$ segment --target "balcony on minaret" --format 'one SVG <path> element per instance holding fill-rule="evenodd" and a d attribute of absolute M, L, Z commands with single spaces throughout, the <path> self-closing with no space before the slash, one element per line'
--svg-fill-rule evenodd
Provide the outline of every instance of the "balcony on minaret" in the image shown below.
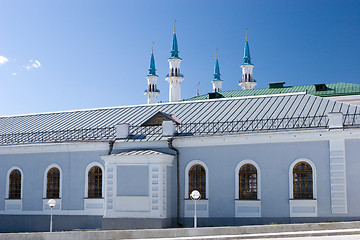
<path fill-rule="evenodd" d="M 179 73 L 173 73 L 175 74 L 171 73 L 173 74 L 167 74 L 166 77 L 180 77 L 184 78 L 184 75 Z"/>
<path fill-rule="evenodd" d="M 245 74 L 244 73 L 243 78 L 240 82 L 256 82 L 256 80 L 252 77 L 253 76 L 249 74 Z"/>

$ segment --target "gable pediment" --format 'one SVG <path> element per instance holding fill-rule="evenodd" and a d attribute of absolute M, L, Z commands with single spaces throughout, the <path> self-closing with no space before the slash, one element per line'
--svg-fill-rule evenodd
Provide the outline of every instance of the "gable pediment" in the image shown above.
<path fill-rule="evenodd" d="M 181 123 L 171 114 L 167 114 L 162 112 L 159 112 L 157 113 L 151 117 L 140 126 L 160 126 L 165 121 L 172 121 L 178 125 Z"/>

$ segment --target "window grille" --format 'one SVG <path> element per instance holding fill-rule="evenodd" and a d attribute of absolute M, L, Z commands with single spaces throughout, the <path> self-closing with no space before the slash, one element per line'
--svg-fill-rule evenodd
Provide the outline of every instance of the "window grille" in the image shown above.
<path fill-rule="evenodd" d="M 256 200 L 257 198 L 257 171 L 255 167 L 253 165 L 249 164 L 244 164 L 239 171 L 239 199 L 242 200 Z"/>
<path fill-rule="evenodd" d="M 102 198 L 102 171 L 100 167 L 96 166 L 95 166 L 91 168 L 88 173 L 88 198 Z"/>
<path fill-rule="evenodd" d="M 299 162 L 301 163 L 296 164 L 293 170 L 293 183 L 294 199 L 313 199 L 313 186 L 312 169 L 310 165 L 308 163 L 304 162 Z"/>
<path fill-rule="evenodd" d="M 21 173 L 18 169 L 14 169 L 10 174 L 9 179 L 9 199 L 21 199 Z"/>
<path fill-rule="evenodd" d="M 206 172 L 204 167 L 198 164 L 193 166 L 192 166 L 190 170 L 189 171 L 189 197 L 190 199 L 190 195 L 193 190 L 197 190 L 199 191 L 201 195 L 201 199 L 205 199 L 206 197 Z"/>
<path fill-rule="evenodd" d="M 48 199 L 53 198 L 60 198 L 60 172 L 58 168 L 54 167 L 49 170 L 47 174 L 47 192 L 46 196 Z"/>

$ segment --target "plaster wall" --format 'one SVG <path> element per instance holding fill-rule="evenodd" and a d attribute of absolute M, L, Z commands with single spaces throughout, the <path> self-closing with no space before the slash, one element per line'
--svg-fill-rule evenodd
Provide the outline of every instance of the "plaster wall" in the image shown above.
<path fill-rule="evenodd" d="M 85 172 L 87 165 L 93 162 L 98 162 L 104 166 L 104 163 L 99 156 L 107 153 L 102 151 L 95 151 L 91 152 L 70 152 L 48 153 L 16 154 L 0 155 L 0 162 L 1 166 L 0 171 L 0 211 L 5 211 L 6 185 L 6 179 L 8 170 L 12 167 L 17 166 L 21 168 L 23 172 L 23 184 L 22 188 L 23 192 L 22 207 L 22 211 L 43 211 L 43 206 L 44 178 L 45 170 L 48 166 L 54 163 L 58 164 L 62 171 L 62 210 L 83 210 L 83 206 L 85 186 Z"/>
<path fill-rule="evenodd" d="M 275 218 L 290 217 L 289 210 L 289 167 L 296 159 L 303 158 L 309 159 L 315 164 L 317 171 L 318 216 L 321 217 L 331 216 L 330 199 L 329 153 L 329 145 L 328 141 L 316 141 L 312 142 L 280 143 L 222 146 L 180 148 L 181 155 L 180 159 L 181 205 L 184 210 L 184 200 L 185 168 L 188 163 L 193 160 L 201 160 L 207 165 L 209 173 L 209 190 L 208 194 L 209 204 L 209 218 L 233 218 L 235 214 L 235 169 L 237 164 L 243 160 L 252 160 L 257 163 L 261 171 L 261 201 L 262 217 L 271 217 Z"/>

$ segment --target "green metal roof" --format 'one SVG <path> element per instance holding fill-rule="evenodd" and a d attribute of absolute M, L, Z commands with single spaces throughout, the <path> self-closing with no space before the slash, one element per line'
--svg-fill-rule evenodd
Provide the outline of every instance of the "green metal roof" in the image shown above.
<path fill-rule="evenodd" d="M 239 90 L 225 91 L 219 92 L 224 98 L 241 97 L 250 96 L 267 95 L 287 93 L 305 92 L 312 95 L 323 97 L 328 97 L 350 95 L 355 95 L 360 94 L 360 84 L 342 83 L 337 83 L 317 84 L 297 86 L 290 86 L 278 87 L 283 85 L 281 84 L 275 84 L 270 84 L 270 88 Z M 187 99 L 184 101 L 195 100 L 201 100 L 210 99 L 210 95 L 206 93 L 205 95 L 197 96 Z"/>

